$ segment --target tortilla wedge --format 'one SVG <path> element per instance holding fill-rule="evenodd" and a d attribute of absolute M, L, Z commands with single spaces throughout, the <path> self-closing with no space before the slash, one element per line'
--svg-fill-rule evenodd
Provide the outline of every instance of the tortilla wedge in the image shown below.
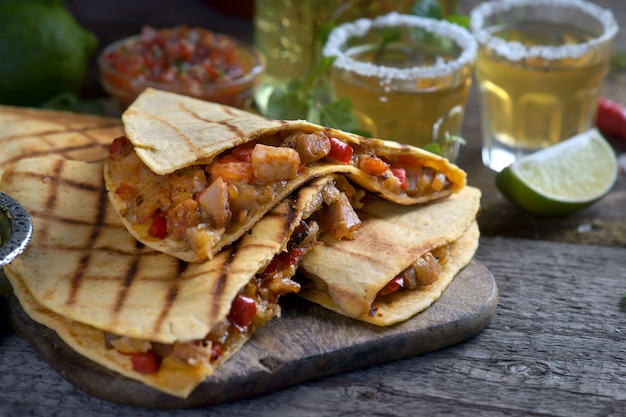
<path fill-rule="evenodd" d="M 358 212 L 362 221 L 357 237 L 353 240 L 339 241 L 328 235 L 322 235 L 320 239 L 324 244 L 316 247 L 304 257 L 300 264 L 299 274 L 306 278 L 298 295 L 341 314 L 380 326 L 386 326 L 403 321 L 426 309 L 438 299 L 459 271 L 469 263 L 478 247 L 479 231 L 475 218 L 479 209 L 481 192 L 477 189 L 469 186 L 447 199 L 434 202 L 417 208 L 394 205 L 382 200 L 367 201 Z M 417 263 L 417 286 L 413 289 L 392 287 L 394 279 Z M 381 296 L 386 290 L 390 294 Z"/>
<path fill-rule="evenodd" d="M 91 162 L 103 159 L 107 156 L 111 138 L 116 137 L 123 134 L 122 122 L 117 118 L 107 117 L 58 111 L 0 105 L 0 146 L 2 150 L 0 154 L 0 177 L 5 168 L 20 159 L 31 157 L 54 156 L 65 159 L 80 160 Z"/>
<path fill-rule="evenodd" d="M 240 237 L 282 198 L 313 178 L 335 173 L 339 173 L 369 192 L 396 203 L 406 205 L 418 204 L 447 197 L 463 188 L 466 181 L 466 173 L 444 158 L 418 148 L 389 141 L 366 138 L 299 120 L 292 121 L 272 120 L 223 105 L 147 88 L 122 115 L 126 137 L 117 139 L 112 148 L 112 154 L 105 162 L 105 177 L 110 198 L 129 231 L 144 244 L 187 261 L 195 262 L 210 258 L 222 248 Z M 155 232 L 153 225 L 156 221 L 167 224 L 167 233 Z M 205 190 L 208 198 L 201 198 Z"/>
<path fill-rule="evenodd" d="M 191 264 L 146 247 L 127 232 L 106 196 L 102 173 L 103 163 L 89 163 L 50 158 L 34 158 L 19 161 L 5 172 L 0 189 L 18 199 L 32 215 L 35 230 L 31 244 L 21 256 L 5 268 L 5 272 L 26 312 L 34 319 L 54 329 L 66 343 L 81 354 L 113 371 L 174 396 L 185 398 L 248 340 L 255 329 L 281 312 L 276 300 L 284 294 L 299 291 L 299 286 L 289 278 L 294 274 L 300 257 L 315 244 L 315 227 L 304 229 L 301 222 L 324 207 L 322 196 L 327 187 L 335 187 L 333 177 L 321 178 L 304 186 L 280 203 L 238 242 L 226 248 L 210 261 Z M 134 357 L 158 361 L 161 367 L 146 374 L 146 367 L 134 368 Z M 255 304 L 250 316 L 250 302 Z"/>

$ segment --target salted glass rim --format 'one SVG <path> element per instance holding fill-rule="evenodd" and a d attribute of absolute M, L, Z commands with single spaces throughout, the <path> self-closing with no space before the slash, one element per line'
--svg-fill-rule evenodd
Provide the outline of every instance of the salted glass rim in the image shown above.
<path fill-rule="evenodd" d="M 335 57 L 334 66 L 365 76 L 377 77 L 384 79 L 395 79 L 408 80 L 418 78 L 430 78 L 447 76 L 458 71 L 475 60 L 478 45 L 471 33 L 463 27 L 451 22 L 393 12 L 371 19 L 363 18 L 339 25 L 331 31 L 321 53 L 326 57 Z M 420 27 L 427 31 L 453 40 L 462 50 L 461 54 L 454 60 L 445 62 L 441 60 L 434 65 L 421 67 L 399 68 L 358 61 L 345 54 L 342 49 L 350 38 L 363 36 L 372 28 L 386 27 L 403 26 Z"/>
<path fill-rule="evenodd" d="M 583 0 L 498 0 L 482 3 L 474 8 L 470 13 L 470 29 L 479 44 L 484 45 L 499 55 L 513 61 L 518 61 L 525 58 L 535 58 L 539 57 L 548 60 L 553 60 L 580 57 L 590 50 L 611 40 L 617 34 L 619 27 L 611 10 Z M 498 12 L 504 12 L 521 6 L 541 6 L 562 7 L 570 9 L 577 9 L 603 25 L 603 30 L 602 34 L 585 42 L 581 43 L 558 46 L 536 45 L 528 47 L 517 41 L 507 41 L 490 33 L 484 26 L 486 18 Z"/>

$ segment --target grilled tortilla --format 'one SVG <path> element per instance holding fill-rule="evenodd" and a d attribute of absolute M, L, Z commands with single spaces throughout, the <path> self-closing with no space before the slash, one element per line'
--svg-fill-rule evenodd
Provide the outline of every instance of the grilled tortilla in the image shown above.
<path fill-rule="evenodd" d="M 226 359 L 236 352 L 258 327 L 281 312 L 276 300 L 284 294 L 299 291 L 299 285 L 291 280 L 300 259 L 315 243 L 318 228 L 313 216 L 324 211 L 326 203 L 339 194 L 334 177 L 324 177 L 307 184 L 281 202 L 237 243 L 226 248 L 210 261 L 190 264 L 144 246 L 128 233 L 107 198 L 103 182 L 102 163 L 89 163 L 49 158 L 34 158 L 19 161 L 5 172 L 0 189 L 18 199 L 30 212 L 34 225 L 33 239 L 27 250 L 5 270 L 24 309 L 34 319 L 54 329 L 68 345 L 83 355 L 112 370 L 174 396 L 185 397 Z"/>
<path fill-rule="evenodd" d="M 286 195 L 313 178 L 334 173 L 341 173 L 367 191 L 399 204 L 416 204 L 443 198 L 461 190 L 465 185 L 466 173 L 446 159 L 423 150 L 394 142 L 366 138 L 302 121 L 272 120 L 222 105 L 147 88 L 122 116 L 126 137 L 115 139 L 105 166 L 105 176 L 110 198 L 129 231 L 144 244 L 187 261 L 195 262 L 210 258 L 223 247 L 237 239 Z"/>
<path fill-rule="evenodd" d="M 123 134 L 122 122 L 118 118 L 114 118 L 83 114 L 78 114 L 67 112 L 8 106 L 0 106 L 0 166 L 0 177 L 5 168 L 20 159 L 30 157 L 55 156 L 59 158 L 92 162 L 106 158 L 112 137 L 116 137 Z"/>
<path fill-rule="evenodd" d="M 478 246 L 479 232 L 475 219 L 479 209 L 480 191 L 471 186 L 448 198 L 419 207 L 398 206 L 381 200 L 366 201 L 358 212 L 362 222 L 355 240 L 338 240 L 329 235 L 321 235 L 320 240 L 323 244 L 316 247 L 304 257 L 300 265 L 299 273 L 307 279 L 301 282 L 303 288 L 298 294 L 303 297 L 341 314 L 380 326 L 386 326 L 403 321 L 426 309 L 439 298 L 458 272 L 470 262 Z"/>

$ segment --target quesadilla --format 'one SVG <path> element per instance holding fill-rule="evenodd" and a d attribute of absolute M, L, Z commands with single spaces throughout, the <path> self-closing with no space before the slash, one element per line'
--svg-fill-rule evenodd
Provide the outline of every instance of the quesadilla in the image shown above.
<path fill-rule="evenodd" d="M 0 105 L 0 149 L 0 177 L 5 168 L 20 159 L 31 157 L 54 156 L 65 159 L 80 160 L 91 162 L 106 158 L 111 139 L 123 134 L 122 122 L 117 118 L 107 117 L 58 111 Z"/>
<path fill-rule="evenodd" d="M 286 195 L 313 178 L 338 172 L 365 190 L 399 204 L 412 205 L 447 197 L 465 187 L 466 173 L 446 159 L 421 149 L 388 141 L 366 138 L 299 120 L 291 121 L 272 120 L 223 105 L 147 88 L 122 115 L 125 135 L 111 143 L 111 154 L 105 164 L 105 179 L 110 198 L 129 231 L 144 244 L 187 261 L 195 262 L 210 258 L 223 247 L 238 238 Z"/>
<path fill-rule="evenodd" d="M 478 246 L 479 230 L 475 218 L 478 212 L 481 192 L 477 189 L 469 186 L 449 198 L 430 203 L 420 207 L 410 207 L 395 205 L 382 200 L 363 201 L 363 208 L 356 210 L 362 222 L 355 240 L 338 240 L 327 234 L 320 236 L 321 245 L 317 246 L 302 259 L 299 270 L 302 288 L 298 295 L 341 314 L 380 326 L 386 326 L 403 321 L 426 309 L 438 299 L 457 273 L 470 262 Z"/>
<path fill-rule="evenodd" d="M 144 246 L 127 231 L 107 198 L 102 176 L 103 164 L 48 158 L 33 158 L 20 160 L 5 172 L 0 189 L 18 199 L 30 213 L 34 223 L 34 233 L 31 244 L 21 256 L 4 270 L 25 311 L 35 320 L 54 329 L 65 342 L 79 353 L 111 370 L 174 396 L 185 397 L 250 338 L 254 330 L 281 312 L 277 301 L 280 296 L 298 291 L 300 286 L 291 279 L 302 256 L 315 245 L 317 234 L 325 229 L 313 219 L 318 213 L 323 218 L 327 203 L 341 194 L 334 177 L 327 176 L 306 184 L 276 206 L 236 243 L 227 247 L 209 261 L 190 264 Z"/>

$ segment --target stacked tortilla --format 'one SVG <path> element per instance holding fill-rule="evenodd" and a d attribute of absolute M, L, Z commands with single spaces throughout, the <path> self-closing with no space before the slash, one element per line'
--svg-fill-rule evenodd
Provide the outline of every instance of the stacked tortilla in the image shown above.
<path fill-rule="evenodd" d="M 340 313 L 382 326 L 408 319 L 434 302 L 460 269 L 469 262 L 477 247 L 478 233 L 475 221 L 481 193 L 465 185 L 465 173 L 443 158 L 406 145 L 361 137 L 301 121 L 274 121 L 225 106 L 147 89 L 123 115 L 124 132 L 108 138 L 108 154 L 85 162 L 59 151 L 55 157 L 17 159 L 4 173 L 0 189 L 22 203 L 33 217 L 34 233 L 30 247 L 5 270 L 24 309 L 32 318 L 55 330 L 70 347 L 107 368 L 174 396 L 185 397 L 251 337 L 254 330 L 280 313 L 278 298 L 293 292 Z M 72 138 L 58 140 L 51 147 L 71 148 Z M 380 263 L 381 244 L 388 255 Z M 431 273 L 421 273 L 423 263 Z M 302 273 L 294 277 L 299 264 Z"/>

